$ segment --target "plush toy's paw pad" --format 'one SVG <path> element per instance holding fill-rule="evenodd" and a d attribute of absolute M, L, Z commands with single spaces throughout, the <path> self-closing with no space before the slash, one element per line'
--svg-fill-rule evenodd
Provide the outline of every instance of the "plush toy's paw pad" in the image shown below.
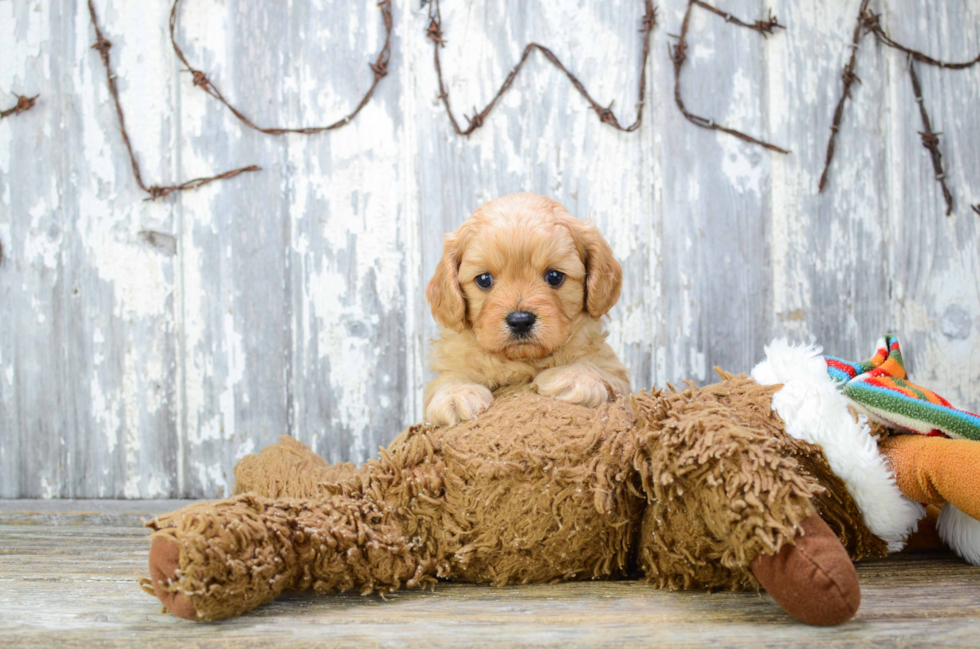
<path fill-rule="evenodd" d="M 179 547 L 175 542 L 163 537 L 155 537 L 152 543 L 149 556 L 149 567 L 153 589 L 156 595 L 170 613 L 178 617 L 191 620 L 198 620 L 194 605 L 186 595 L 171 590 L 167 587 L 176 581 L 179 568 Z"/>
<path fill-rule="evenodd" d="M 840 541 L 824 521 L 814 514 L 801 523 L 802 533 L 796 536 L 796 545 L 785 544 L 776 555 L 759 555 L 751 565 L 752 572 L 777 603 L 786 611 L 804 623 L 822 626 L 839 625 L 851 619 L 857 612 L 861 599 L 859 582 L 854 565 Z"/>
<path fill-rule="evenodd" d="M 542 395 L 551 397 L 566 402 L 589 407 L 597 407 L 609 400 L 610 396 L 610 389 L 601 371 L 596 367 L 590 364 L 576 364 L 567 366 L 548 369 L 538 374 L 532 384 L 532 389 Z"/>
<path fill-rule="evenodd" d="M 425 417 L 428 422 L 435 426 L 450 426 L 465 421 L 472 420 L 487 409 L 493 401 L 493 394 L 484 386 L 473 383 L 450 384 L 437 391 L 426 409 Z"/>

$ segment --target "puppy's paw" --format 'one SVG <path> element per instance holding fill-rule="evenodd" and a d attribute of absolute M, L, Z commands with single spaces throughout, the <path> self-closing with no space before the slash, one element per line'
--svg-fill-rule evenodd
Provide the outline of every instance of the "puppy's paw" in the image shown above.
<path fill-rule="evenodd" d="M 596 407 L 610 400 L 611 390 L 605 376 L 599 368 L 590 363 L 577 363 L 571 365 L 553 368 L 540 372 L 532 383 L 532 389 L 542 395 L 575 404 L 591 407 Z"/>
<path fill-rule="evenodd" d="M 486 410 L 492 402 L 493 398 L 491 391 L 482 385 L 471 383 L 458 383 L 444 386 L 435 393 L 426 409 L 425 414 L 426 421 L 435 426 L 450 426 L 465 421 L 473 419 Z"/>

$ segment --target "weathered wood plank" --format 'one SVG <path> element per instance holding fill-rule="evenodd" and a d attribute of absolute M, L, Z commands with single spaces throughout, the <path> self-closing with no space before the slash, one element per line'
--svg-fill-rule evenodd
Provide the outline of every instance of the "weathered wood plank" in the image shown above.
<path fill-rule="evenodd" d="M 66 182 L 60 210 L 71 235 L 63 242 L 65 299 L 66 399 L 57 408 L 73 414 L 63 433 L 67 456 L 65 496 L 128 497 L 158 497 L 175 491 L 176 406 L 175 395 L 174 263 L 169 242 L 174 230 L 174 206 L 168 202 L 144 203 L 125 152 L 115 110 L 106 87 L 104 66 L 91 46 L 96 37 L 85 2 L 63 2 L 63 15 L 71 18 L 73 27 L 65 37 L 64 55 L 76 63 L 62 81 L 75 108 L 63 116 L 68 120 L 65 155 L 73 163 L 60 171 Z M 177 72 L 171 58 L 162 56 L 167 45 L 165 32 L 141 33 L 146 23 L 166 20 L 165 7 L 135 13 L 119 2 L 95 2 L 102 30 L 114 45 L 110 53 L 131 140 L 147 184 L 165 183 L 179 174 L 171 144 L 178 136 L 169 81 Z"/>
<path fill-rule="evenodd" d="M 371 101 L 350 125 L 323 137 L 289 138 L 289 219 L 293 224 L 291 247 L 293 360 L 291 386 L 290 431 L 332 462 L 371 457 L 413 418 L 408 395 L 420 389 L 407 367 L 414 350 L 406 309 L 419 289 L 407 290 L 408 277 L 419 272 L 411 265 L 408 241 L 417 225 L 407 202 L 402 199 L 406 177 L 412 167 L 402 149 L 406 122 L 402 107 L 403 40 L 394 38 L 395 54 Z M 291 97 L 291 119 L 297 123 L 328 122 L 351 110 L 373 81 L 369 65 L 383 45 L 384 32 L 377 4 L 294 2 L 288 19 L 292 42 L 299 45 L 286 85 L 299 91 Z M 325 69 L 323 61 L 337 62 Z"/>
<path fill-rule="evenodd" d="M 650 646 L 657 645 L 702 646 L 713 642 L 735 647 L 859 645 L 864 646 L 973 646 L 980 615 L 980 571 L 948 554 L 902 555 L 857 565 L 864 599 L 855 620 L 838 628 L 813 628 L 795 622 L 762 594 L 658 591 L 639 581 L 588 582 L 494 588 L 484 586 L 440 584 L 432 592 L 404 591 L 385 597 L 291 595 L 237 619 L 211 624 L 192 624 L 163 613 L 156 600 L 140 592 L 135 576 L 146 572 L 147 552 L 146 530 L 139 526 L 138 516 L 159 513 L 181 505 L 172 501 L 35 503 L 31 501 L 0 501 L 0 634 L 0 646 L 38 646 L 55 642 L 62 647 L 114 647 L 149 639 L 157 646 L 255 646 L 272 641 L 294 645 L 442 647 L 464 643 L 485 646 Z"/>
<path fill-rule="evenodd" d="M 886 227 L 888 171 L 887 148 L 887 68 L 869 36 L 862 39 L 856 62 L 861 83 L 854 86 L 851 99 L 846 103 L 828 183 L 822 194 L 818 192 L 834 110 L 842 89 L 841 74 L 851 55 L 850 44 L 862 0 L 834 4 L 775 2 L 772 9 L 787 26 L 785 37 L 769 38 L 768 57 L 773 134 L 794 153 L 773 159 L 772 261 L 775 334 L 816 341 L 832 354 L 864 359 L 877 337 L 890 326 L 889 273 L 884 232 Z"/>
<path fill-rule="evenodd" d="M 700 128 L 688 122 L 673 104 L 674 70 L 669 61 L 659 67 L 655 85 L 667 105 L 653 127 L 664 140 L 659 153 L 663 185 L 658 232 L 661 264 L 661 299 L 647 307 L 659 315 L 661 340 L 656 351 L 658 384 L 693 379 L 703 382 L 714 378 L 712 367 L 719 365 L 731 371 L 746 371 L 760 358 L 771 331 L 769 242 L 769 164 L 776 155 L 724 133 Z M 731 24 L 698 6 L 693 7 L 687 40 L 687 60 L 682 68 L 681 89 L 687 108 L 696 114 L 765 140 L 780 139 L 768 132 L 764 58 L 766 42 L 758 33 Z M 673 44 L 687 5 L 677 2 L 663 8 L 662 42 Z M 750 23 L 765 16 L 762 2 L 727 2 L 724 9 Z M 787 38 L 780 32 L 770 40 Z M 664 52 L 665 44 L 653 51 Z"/>
<path fill-rule="evenodd" d="M 412 386 L 406 371 L 405 283 L 405 209 L 399 206 L 401 153 L 397 146 L 401 123 L 396 106 L 400 92 L 397 60 L 372 101 L 349 127 L 315 136 L 268 136 L 244 128 L 225 108 L 182 80 L 183 129 L 230 134 L 222 143 L 211 137 L 191 138 L 192 155 L 218 166 L 237 160 L 264 161 L 265 171 L 250 183 L 250 192 L 228 185 L 213 188 L 211 200 L 184 197 L 182 252 L 185 348 L 180 359 L 183 369 L 183 494 L 212 496 L 231 488 L 231 468 L 237 459 L 274 441 L 281 434 L 294 434 L 331 460 L 368 457 L 400 430 L 405 419 L 405 395 Z M 295 3 L 287 13 L 271 5 L 258 12 L 249 3 L 230 3 L 219 10 L 208 3 L 186 3 L 180 15 L 181 39 L 194 60 L 203 61 L 232 101 L 263 126 L 304 126 L 330 123 L 350 110 L 372 81 L 368 62 L 382 46 L 384 34 L 376 5 L 364 4 L 352 13 L 346 3 Z"/>
<path fill-rule="evenodd" d="M 9 185 L 4 216 L 13 228 L 3 272 L 13 318 L 4 320 L 3 356 L 11 420 L 0 439 L 15 485 L 5 485 L 2 493 L 39 496 L 110 495 L 137 497 L 164 494 L 177 487 L 173 482 L 173 303 L 172 263 L 169 254 L 148 243 L 142 232 L 168 230 L 171 213 L 166 205 L 143 210 L 124 153 L 101 62 L 90 46 L 94 38 L 85 4 L 64 2 L 46 6 L 18 3 L 11 31 L 24 33 L 22 59 L 8 69 L 31 79 L 45 99 L 41 106 L 2 126 L 12 138 L 4 157 Z M 136 36 L 145 17 L 130 11 L 117 14 L 110 3 L 98 6 L 105 27 L 118 44 L 112 54 L 120 82 L 120 93 L 128 111 L 134 142 L 148 175 L 165 174 L 171 156 L 166 152 L 174 134 L 160 78 L 167 65 L 140 64 L 164 45 L 164 40 Z M 127 31 L 133 38 L 115 37 Z"/>
<path fill-rule="evenodd" d="M 68 481 L 63 434 L 73 421 L 72 412 L 65 408 L 68 367 L 64 345 L 70 324 L 65 315 L 66 300 L 64 245 L 71 229 L 60 209 L 65 180 L 58 165 L 23 164 L 28 159 L 57 159 L 66 153 L 58 107 L 67 99 L 48 78 L 60 79 L 69 74 L 64 45 L 56 36 L 71 29 L 60 14 L 58 4 L 46 4 L 39 12 L 27 3 L 0 4 L 0 30 L 6 43 L 16 39 L 17 47 L 0 47 L 0 90 L 6 107 L 13 93 L 43 96 L 33 110 L 0 121 L 0 242 L 5 256 L 0 264 L 0 430 L 0 495 L 13 495 L 57 497 L 66 494 Z"/>
<path fill-rule="evenodd" d="M 284 137 L 272 137 L 247 129 L 223 106 L 193 86 L 189 74 L 177 79 L 182 137 L 179 146 L 183 173 L 190 176 L 256 162 L 264 168 L 244 181 L 213 184 L 197 192 L 180 196 L 179 282 L 182 342 L 176 361 L 180 369 L 180 423 L 182 430 L 180 457 L 180 493 L 200 497 L 231 493 L 235 460 L 288 432 L 291 358 L 291 275 L 288 263 L 292 224 L 289 214 L 289 195 L 283 171 L 288 168 L 288 143 Z M 283 72 L 295 54 L 286 16 L 279 6 L 238 3 L 184 2 L 180 7 L 178 38 L 184 50 L 255 123 L 276 126 L 291 119 L 289 102 L 296 101 L 286 89 Z"/>
<path fill-rule="evenodd" d="M 0 51 L 0 93 L 42 94 L 35 109 L 0 123 L 0 303 L 0 496 L 216 496 L 230 489 L 235 460 L 290 432 L 332 460 L 364 460 L 420 415 L 427 342 L 436 332 L 422 293 L 441 251 L 441 238 L 484 200 L 520 189 L 554 195 L 579 217 L 595 219 L 624 265 L 624 295 L 609 320 L 610 341 L 630 368 L 636 389 L 685 379 L 710 380 L 712 365 L 748 371 L 774 335 L 817 341 L 834 354 L 861 358 L 880 331 L 893 329 L 903 336 L 912 377 L 974 410 L 979 409 L 976 331 L 980 322 L 980 250 L 976 241 L 980 139 L 980 67 L 961 72 L 917 67 L 958 208 L 949 220 L 918 133 L 921 127 L 902 55 L 863 37 L 858 56 L 859 78 L 845 112 L 828 189 L 815 193 L 860 0 L 832 4 L 785 0 L 717 0 L 717 6 L 751 22 L 772 9 L 786 27 L 767 39 L 695 8 L 682 87 L 691 110 L 791 149 L 784 157 L 687 123 L 673 104 L 673 68 L 666 55 L 687 0 L 664 0 L 651 44 L 644 126 L 628 135 L 604 126 L 563 75 L 535 54 L 481 129 L 466 139 L 454 135 L 437 94 L 426 5 L 396 2 L 392 62 L 372 101 L 348 128 L 315 136 L 268 136 L 249 130 L 183 74 L 167 40 L 168 1 L 148 8 L 132 0 L 95 0 L 111 49 L 134 146 L 149 183 L 170 183 L 256 162 L 263 172 L 147 204 L 132 180 L 83 1 L 0 3 L 0 33 L 13 36 Z M 261 124 L 306 125 L 334 121 L 366 90 L 383 33 L 375 4 L 292 0 L 281 6 L 235 0 L 183 0 L 177 34 L 191 60 L 207 71 L 228 97 Z M 458 118 L 489 101 L 529 40 L 545 43 L 622 122 L 633 120 L 643 1 L 445 0 L 443 67 Z M 970 3 L 872 0 L 893 38 L 941 58 L 965 61 L 980 52 L 980 13 Z"/>
<path fill-rule="evenodd" d="M 980 114 L 964 107 L 980 103 L 980 65 L 964 71 L 946 70 L 915 63 L 933 130 L 939 133 L 944 170 L 954 198 L 954 212 L 949 218 L 931 160 L 918 135 L 924 130 L 912 89 L 905 54 L 892 50 L 881 51 L 889 67 L 889 93 L 894 117 L 889 123 L 891 148 L 889 199 L 894 208 L 888 211 L 888 237 L 895 243 L 887 250 L 892 279 L 892 317 L 895 327 L 908 338 L 909 362 L 913 376 L 953 401 L 976 411 L 980 406 L 980 395 L 976 390 L 980 374 L 975 366 L 980 359 L 976 330 L 980 320 L 980 255 L 977 248 L 978 218 L 969 205 L 980 203 Z M 945 61 L 971 60 L 980 52 L 980 7 L 974 3 L 913 3 L 906 0 L 883 2 L 881 23 L 896 41 Z"/>

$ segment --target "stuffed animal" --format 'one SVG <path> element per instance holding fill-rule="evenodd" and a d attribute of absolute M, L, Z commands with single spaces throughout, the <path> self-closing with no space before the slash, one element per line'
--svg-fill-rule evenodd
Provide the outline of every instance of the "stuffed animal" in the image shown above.
<path fill-rule="evenodd" d="M 810 624 L 840 624 L 854 615 L 861 599 L 853 561 L 898 550 L 925 512 L 920 502 L 954 502 L 961 511 L 977 516 L 978 491 L 962 491 L 950 469 L 980 463 L 980 443 L 915 436 L 914 444 L 892 436 L 878 446 L 863 416 L 854 415 L 818 350 L 776 342 L 750 378 L 719 372 L 722 381 L 708 386 L 640 392 L 591 410 L 511 387 L 497 393 L 490 408 L 474 420 L 448 427 L 411 426 L 364 466 L 328 464 L 297 441 L 286 437 L 236 466 L 237 496 L 196 504 L 151 520 L 150 578 L 142 583 L 174 615 L 193 620 L 215 620 L 242 614 L 289 590 L 385 592 L 434 584 L 437 579 L 504 584 L 642 576 L 658 588 L 766 589 L 787 612 Z"/>
<path fill-rule="evenodd" d="M 855 363 L 828 356 L 820 358 L 816 348 L 794 348 L 779 340 L 767 349 L 768 359 L 753 371 L 753 376 L 765 384 L 777 379 L 771 374 L 781 362 L 785 369 L 778 370 L 779 382 L 792 382 L 807 363 L 812 364 L 812 390 L 827 389 L 825 370 L 837 390 L 846 398 L 851 409 L 860 415 L 853 426 L 838 429 L 836 434 L 857 440 L 866 440 L 871 430 L 864 424 L 868 420 L 874 428 L 873 437 L 879 440 L 879 450 L 887 455 L 898 486 L 903 494 L 934 509 L 920 522 L 917 538 L 911 540 L 921 547 L 925 538 L 940 540 L 972 564 L 980 565 L 980 476 L 975 449 L 980 438 L 980 416 L 955 408 L 943 397 L 909 381 L 897 336 L 887 335 L 878 339 L 873 356 L 867 361 Z M 788 385 L 774 399 L 774 406 L 786 417 L 793 418 L 794 401 L 817 404 L 823 401 L 806 395 L 792 396 L 793 389 Z M 812 434 L 792 424 L 790 434 L 818 443 Z M 848 465 L 842 456 L 835 459 L 835 471 L 848 471 Z M 829 443 L 824 446 L 829 458 L 833 456 L 836 444 Z M 853 461 L 854 475 L 863 470 L 863 464 Z M 891 435 L 892 431 L 917 434 Z M 941 441 L 922 438 L 945 438 Z"/>

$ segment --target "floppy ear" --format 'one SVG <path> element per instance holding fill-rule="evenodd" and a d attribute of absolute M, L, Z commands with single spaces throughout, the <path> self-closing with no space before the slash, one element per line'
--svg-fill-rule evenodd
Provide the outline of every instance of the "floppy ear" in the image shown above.
<path fill-rule="evenodd" d="M 587 276 L 585 308 L 593 318 L 597 319 L 604 315 L 613 307 L 620 297 L 622 278 L 622 267 L 614 257 L 612 249 L 593 224 L 580 221 L 570 217 L 572 223 L 570 228 L 577 245 L 583 253 Z"/>
<path fill-rule="evenodd" d="M 458 238 L 452 235 L 447 235 L 445 240 L 443 257 L 438 263 L 434 274 L 427 286 L 426 295 L 433 317 L 440 326 L 451 329 L 458 332 L 463 330 L 466 324 L 466 304 L 458 280 L 458 274 L 461 252 Z"/>

